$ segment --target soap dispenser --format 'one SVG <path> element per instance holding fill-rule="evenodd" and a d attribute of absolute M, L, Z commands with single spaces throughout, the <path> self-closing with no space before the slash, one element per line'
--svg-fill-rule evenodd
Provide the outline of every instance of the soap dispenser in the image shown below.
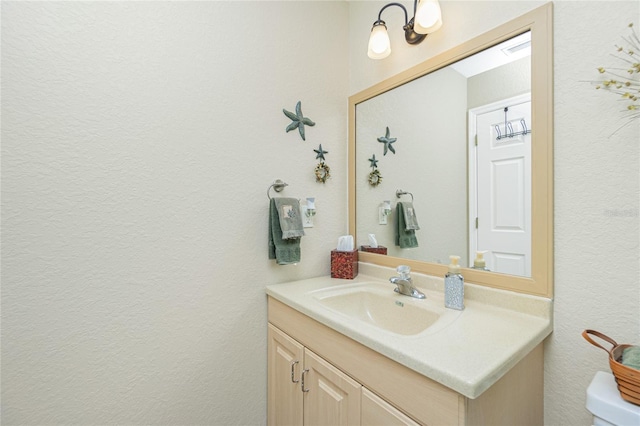
<path fill-rule="evenodd" d="M 484 257 L 484 251 L 477 251 L 476 253 L 476 257 L 474 261 L 473 269 L 489 271 L 490 270 L 486 267 L 486 263 Z"/>
<path fill-rule="evenodd" d="M 451 255 L 448 273 L 445 275 L 444 284 L 444 289 L 445 307 L 453 309 L 462 310 L 464 309 L 464 279 L 460 272 L 461 270 L 459 263 L 460 257 L 458 256 Z"/>

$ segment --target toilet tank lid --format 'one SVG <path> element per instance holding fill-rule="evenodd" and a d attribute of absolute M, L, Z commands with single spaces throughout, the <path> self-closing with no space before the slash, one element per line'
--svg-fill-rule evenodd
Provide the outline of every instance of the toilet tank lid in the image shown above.
<path fill-rule="evenodd" d="M 595 374 L 587 390 L 586 408 L 595 416 L 615 425 L 640 425 L 640 406 L 632 404 L 622 399 L 617 388 L 614 376 L 610 373 L 600 371 Z"/>

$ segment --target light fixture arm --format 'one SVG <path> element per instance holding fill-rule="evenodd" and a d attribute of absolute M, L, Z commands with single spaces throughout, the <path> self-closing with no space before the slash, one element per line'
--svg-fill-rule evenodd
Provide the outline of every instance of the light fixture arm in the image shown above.
<path fill-rule="evenodd" d="M 380 9 L 378 16 L 378 20 L 375 22 L 384 22 L 381 18 L 383 11 L 389 7 L 393 6 L 397 6 L 401 8 L 403 10 L 405 18 L 405 25 L 407 25 L 408 21 L 408 13 L 404 5 L 401 4 L 396 2 L 392 2 L 392 3 L 387 4 Z M 415 5 L 417 4 L 417 0 L 414 0 L 414 16 L 415 14 Z"/>
<path fill-rule="evenodd" d="M 389 3 L 382 7 L 378 15 L 378 20 L 374 22 L 374 26 L 380 24 L 385 25 L 385 22 L 381 18 L 383 11 L 389 7 L 394 6 L 398 6 L 403 10 L 405 18 L 405 23 L 403 27 L 405 34 L 405 40 L 410 44 L 418 44 L 426 38 L 426 34 L 419 34 L 414 31 L 414 21 L 417 8 L 417 1 L 419 0 L 414 0 L 414 16 L 409 21 L 407 10 L 404 5 L 396 2 Z"/>

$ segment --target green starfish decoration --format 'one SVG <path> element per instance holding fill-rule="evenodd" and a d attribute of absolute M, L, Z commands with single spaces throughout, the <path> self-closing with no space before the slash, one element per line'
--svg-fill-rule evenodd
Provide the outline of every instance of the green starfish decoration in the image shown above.
<path fill-rule="evenodd" d="M 377 167 L 378 160 L 376 160 L 375 155 L 374 153 L 372 157 L 373 158 L 368 159 L 369 162 L 370 160 L 370 167 L 375 168 Z"/>
<path fill-rule="evenodd" d="M 301 109 L 301 103 L 299 100 L 296 105 L 296 112 L 295 114 L 285 109 L 283 109 L 284 114 L 293 121 L 286 127 L 286 133 L 297 128 L 303 140 L 305 140 L 305 130 L 304 125 L 314 126 L 315 122 L 308 118 L 303 116 Z"/>
<path fill-rule="evenodd" d="M 384 137 L 380 137 L 376 139 L 380 142 L 384 144 L 384 152 L 383 156 L 387 154 L 387 151 L 390 151 L 395 154 L 395 150 L 391 144 L 395 142 L 396 142 L 397 138 L 390 138 L 390 132 L 389 127 L 386 127 L 386 133 Z"/>
<path fill-rule="evenodd" d="M 325 159 L 324 154 L 328 154 L 328 151 L 324 151 L 322 148 L 322 146 L 320 143 L 318 150 L 314 149 L 314 151 L 317 155 L 316 154 L 316 159 L 326 160 Z"/>

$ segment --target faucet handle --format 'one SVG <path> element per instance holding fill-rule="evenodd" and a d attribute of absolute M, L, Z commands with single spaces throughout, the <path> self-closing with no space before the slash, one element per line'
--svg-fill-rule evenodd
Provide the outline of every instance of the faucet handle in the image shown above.
<path fill-rule="evenodd" d="M 407 265 L 399 265 L 396 269 L 397 273 L 401 275 L 399 276 L 403 279 L 409 279 L 410 277 L 410 272 L 411 268 Z"/>

